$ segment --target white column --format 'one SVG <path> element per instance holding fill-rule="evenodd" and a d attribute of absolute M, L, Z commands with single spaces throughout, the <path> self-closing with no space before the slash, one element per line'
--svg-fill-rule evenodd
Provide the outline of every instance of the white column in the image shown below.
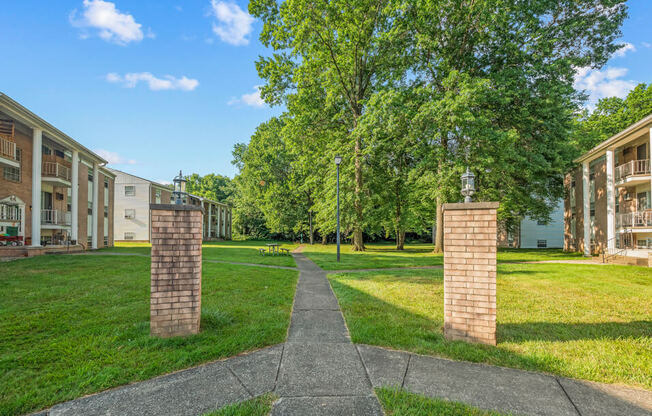
<path fill-rule="evenodd" d="M 221 217 L 221 205 L 220 207 L 218 204 L 216 213 L 217 215 L 216 233 L 216 237 L 219 238 L 221 237 L 220 229 L 221 229 L 220 223 Z"/>
<path fill-rule="evenodd" d="M 615 188 L 614 179 L 615 181 L 614 172 L 615 168 L 614 163 L 614 150 L 609 148 L 606 152 L 606 187 L 607 209 L 607 248 L 612 251 L 615 247 Z"/>
<path fill-rule="evenodd" d="M 79 226 L 78 221 L 79 215 L 79 153 L 77 150 L 73 150 L 72 155 L 72 164 L 71 175 L 72 175 L 71 186 L 71 239 L 79 242 Z"/>
<path fill-rule="evenodd" d="M 583 231 L 584 239 L 584 253 L 586 256 L 590 256 L 591 231 L 590 222 L 590 196 L 589 189 L 590 183 L 589 162 L 585 161 L 583 164 L 583 217 L 584 233 Z"/>
<path fill-rule="evenodd" d="M 93 207 L 92 212 L 92 230 L 91 249 L 98 249 L 98 216 L 99 208 L 98 204 L 99 198 L 99 174 L 98 165 L 95 161 L 93 164 L 93 188 L 92 203 Z"/>
<path fill-rule="evenodd" d="M 212 210 L 213 205 L 210 203 L 208 205 L 208 233 L 207 238 L 210 238 L 211 236 Z"/>
<path fill-rule="evenodd" d="M 41 196 L 42 166 L 42 130 L 34 127 L 33 132 L 32 166 L 32 194 L 31 231 L 32 247 L 39 247 L 41 238 Z"/>
<path fill-rule="evenodd" d="M 223 207 L 223 215 L 222 232 L 223 236 L 226 240 L 226 208 Z"/>

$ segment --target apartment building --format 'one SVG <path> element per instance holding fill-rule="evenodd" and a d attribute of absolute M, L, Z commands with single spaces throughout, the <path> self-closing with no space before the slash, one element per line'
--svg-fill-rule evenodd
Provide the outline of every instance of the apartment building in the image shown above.
<path fill-rule="evenodd" d="M 565 250 L 583 251 L 586 255 L 603 253 L 628 257 L 647 258 L 652 250 L 652 219 L 650 159 L 652 114 L 605 141 L 574 161 L 580 165 L 566 175 L 565 184 L 567 195 L 565 202 Z"/>
<path fill-rule="evenodd" d="M 526 217 L 522 220 L 514 230 L 506 231 L 503 229 L 499 229 L 498 236 L 498 247 L 504 247 L 533 249 L 554 248 L 564 248 L 564 202 L 560 200 L 556 202 L 550 215 L 550 221 L 541 221 Z"/>
<path fill-rule="evenodd" d="M 114 175 L 105 167 L 106 161 L 5 94 L 0 93 L 0 220 L 0 256 L 27 256 L 60 249 L 70 250 L 94 249 L 113 245 L 113 199 Z"/>
<path fill-rule="evenodd" d="M 115 177 L 115 229 L 117 241 L 126 241 L 149 242 L 151 237 L 151 217 L 150 204 L 166 204 L 173 203 L 171 187 L 117 170 L 111 170 Z M 204 217 L 203 232 L 204 240 L 231 239 L 231 208 L 226 204 L 200 197 L 195 195 L 187 194 L 183 202 L 185 204 L 195 205 L 204 207 Z"/>

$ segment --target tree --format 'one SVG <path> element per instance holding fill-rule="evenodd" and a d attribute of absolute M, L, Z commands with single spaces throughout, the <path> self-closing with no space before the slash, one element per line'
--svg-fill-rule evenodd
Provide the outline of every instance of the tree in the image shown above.
<path fill-rule="evenodd" d="M 611 97 L 600 99 L 592 111 L 585 109 L 579 113 L 575 121 L 571 141 L 576 151 L 574 155 L 576 157 L 585 152 L 631 125 L 652 113 L 652 86 L 642 83 L 628 93 L 625 99 Z"/>
<path fill-rule="evenodd" d="M 264 45 L 276 51 L 271 57 L 261 59 L 256 63 L 259 74 L 267 83 L 261 90 L 263 98 L 272 104 L 287 100 L 289 96 L 301 93 L 303 89 L 321 91 L 329 106 L 337 107 L 348 131 L 344 148 L 350 148 L 351 157 L 344 160 L 353 164 L 353 206 L 355 214 L 352 219 L 353 248 L 357 251 L 364 250 L 363 235 L 364 211 L 363 145 L 361 137 L 354 132 L 364 111 L 365 102 L 379 84 L 383 82 L 393 59 L 401 54 L 387 35 L 400 12 L 396 2 L 381 0 L 339 0 L 327 2 L 308 0 L 286 0 L 279 4 L 272 0 L 253 0 L 249 6 L 250 13 L 263 21 L 264 25 L 260 38 Z"/>
<path fill-rule="evenodd" d="M 499 218 L 509 221 L 527 214 L 535 218 L 547 218 L 551 209 L 551 202 L 562 195 L 562 175 L 573 111 L 583 98 L 572 86 L 577 67 L 601 67 L 620 46 L 614 43 L 620 34 L 619 28 L 626 15 L 625 2 L 616 0 L 533 0 L 522 2 L 495 0 L 420 0 L 410 4 L 403 24 L 415 40 L 411 54 L 414 58 L 414 87 L 427 97 L 418 119 L 424 121 L 424 140 L 432 149 L 430 166 L 436 166 L 432 176 L 437 182 L 438 231 L 435 250 L 442 250 L 441 205 L 452 192 L 448 187 L 451 172 L 461 171 L 466 163 L 476 171 L 479 188 L 478 199 L 501 200 Z"/>
<path fill-rule="evenodd" d="M 211 173 L 201 177 L 199 174 L 194 173 L 185 177 L 187 182 L 186 186 L 189 193 L 213 200 L 215 201 L 224 202 L 228 201 L 233 193 L 233 186 L 231 183 L 231 179 L 225 176 Z"/>

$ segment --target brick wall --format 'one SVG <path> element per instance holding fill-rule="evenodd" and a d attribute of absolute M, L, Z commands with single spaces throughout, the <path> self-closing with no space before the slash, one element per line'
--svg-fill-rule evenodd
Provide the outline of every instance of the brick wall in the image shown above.
<path fill-rule="evenodd" d="M 15 136 L 16 146 L 22 151 L 21 166 L 21 178 L 20 182 L 9 181 L 4 179 L 4 168 L 0 168 L 0 200 L 13 194 L 21 199 L 25 204 L 25 227 L 24 234 L 27 238 L 31 236 L 31 203 L 32 197 L 31 193 L 32 187 L 32 159 L 33 155 L 32 150 L 32 138 L 25 133 L 16 129 Z"/>
<path fill-rule="evenodd" d="M 201 302 L 202 234 L 203 210 L 197 206 L 161 204 L 151 204 L 152 218 L 151 278 L 150 331 L 152 335 L 164 337 L 189 335 L 198 333 L 200 328 Z"/>
<path fill-rule="evenodd" d="M 476 203 L 444 204 L 444 335 L 448 339 L 482 343 L 496 345 L 496 276 L 497 226 L 496 215 L 498 202 L 487 203 Z"/>

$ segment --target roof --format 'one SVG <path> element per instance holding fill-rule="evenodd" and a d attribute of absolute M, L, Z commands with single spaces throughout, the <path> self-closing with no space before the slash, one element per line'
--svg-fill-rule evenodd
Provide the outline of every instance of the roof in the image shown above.
<path fill-rule="evenodd" d="M 154 186 L 165 190 L 171 190 L 171 189 L 168 185 L 164 185 L 154 181 L 144 178 L 138 176 L 130 173 L 111 168 L 107 168 L 107 169 L 115 174 L 122 174 L 134 177 L 144 181 L 148 182 Z"/>
<path fill-rule="evenodd" d="M 647 125 L 652 123 L 652 113 L 644 118 L 626 128 L 620 132 L 599 144 L 573 161 L 577 163 L 580 163 L 598 156 L 599 153 L 606 150 L 616 144 L 620 140 L 639 129 L 640 129 Z"/>
<path fill-rule="evenodd" d="M 89 159 L 94 162 L 104 165 L 108 163 L 107 161 L 72 138 L 58 129 L 5 94 L 0 91 L 0 105 L 10 116 L 31 127 L 37 127 L 43 130 L 50 138 L 63 143 L 71 148 L 80 152 Z"/>

